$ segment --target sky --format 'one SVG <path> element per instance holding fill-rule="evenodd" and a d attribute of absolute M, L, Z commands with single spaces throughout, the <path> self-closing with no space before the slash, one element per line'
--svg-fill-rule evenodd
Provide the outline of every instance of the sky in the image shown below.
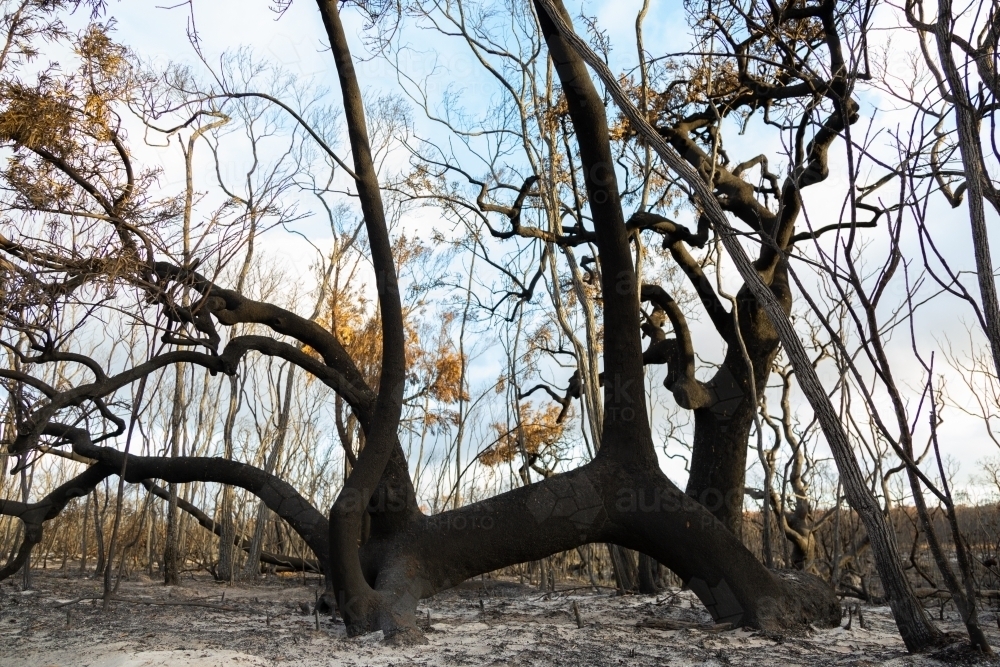
<path fill-rule="evenodd" d="M 336 75 L 330 55 L 324 51 L 324 35 L 315 4 L 301 0 L 292 3 L 280 17 L 263 1 L 200 0 L 169 8 L 156 1 L 133 0 L 109 4 L 109 15 L 114 16 L 117 38 L 154 63 L 183 62 L 197 65 L 195 54 L 186 38 L 192 16 L 203 51 L 211 62 L 224 52 L 248 45 L 258 57 L 277 63 L 312 84 L 336 90 Z M 458 93 L 471 114 L 485 107 L 493 88 L 484 82 L 482 68 L 468 52 L 439 37 L 408 28 L 398 38 L 409 45 L 402 68 L 409 73 L 436 73 L 429 90 L 433 94 Z M 926 351 L 939 347 L 947 337 L 961 353 L 983 341 L 972 311 L 964 305 L 943 299 L 927 308 L 916 329 L 917 345 Z M 602 2 L 566 3 L 571 12 L 593 15 L 612 43 L 612 70 L 623 71 L 634 66 L 635 17 L 642 4 L 636 0 L 609 0 Z M 960 481 L 972 482 L 982 459 L 997 454 L 980 421 L 946 408 L 947 434 L 946 450 L 961 468 Z M 356 11 L 344 11 L 345 24 L 356 60 L 360 80 L 368 98 L 400 90 L 395 69 L 384 59 L 365 54 L 363 21 Z M 647 50 L 657 54 L 683 49 L 689 39 L 681 2 L 653 2 L 644 28 Z M 954 211 L 939 201 L 930 209 L 930 225 L 940 231 L 941 250 L 962 268 L 972 268 L 968 223 L 964 207 Z M 829 181 L 806 192 L 805 198 L 815 227 L 837 219 L 845 185 L 841 168 L 846 158 L 841 146 L 833 148 Z M 305 281 L 310 280 L 302 238 L 284 233 L 269 234 L 266 251 Z M 880 134 L 874 145 L 884 146 L 887 133 L 906 120 L 908 112 L 893 111 L 894 102 L 886 96 L 869 90 L 862 99 Z M 902 382 L 917 394 L 923 381 L 919 367 L 913 361 L 904 330 L 897 330 L 890 353 L 900 371 Z M 473 383 L 494 382 L 501 367 L 493 350 L 478 355 L 471 370 Z M 775 148 L 773 136 L 751 133 L 739 138 L 740 160 Z M 412 233 L 427 234 L 438 221 L 432 210 L 409 212 L 402 227 Z M 890 72 L 906 73 L 908 44 L 896 40 L 888 51 Z M 708 357 L 719 352 L 711 347 L 716 338 L 704 318 L 694 325 L 695 339 L 706 343 L 699 351 Z M 329 234 L 321 220 L 304 220 L 296 228 L 321 246 Z M 973 404 L 974 398 L 953 372 L 947 381 L 957 403 Z M 149 149 L 148 155 L 176 174 L 177 154 Z M 424 136 L 440 136 L 439 131 L 415 110 L 414 125 Z M 684 476 L 678 460 L 662 458 L 661 463 L 675 482 Z M 903 249 L 917 271 L 921 263 L 916 245 L 908 241 Z M 884 233 L 869 236 L 874 250 L 886 247 Z M 405 166 L 406 156 L 400 152 L 390 159 L 388 168 Z M 731 293 L 739 285 L 732 268 L 724 272 Z M 87 18 L 79 14 L 70 23 L 81 27 Z M 881 20 L 888 24 L 896 19 L 886 14 Z M 966 283 L 976 295 L 974 278 Z M 936 365 L 948 373 L 943 358 Z"/>

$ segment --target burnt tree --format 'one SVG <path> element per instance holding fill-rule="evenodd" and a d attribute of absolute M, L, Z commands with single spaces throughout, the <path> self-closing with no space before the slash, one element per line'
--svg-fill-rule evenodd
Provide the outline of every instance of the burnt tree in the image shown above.
<path fill-rule="evenodd" d="M 708 488 L 741 492 L 746 436 L 736 425 L 756 407 L 746 396 L 752 374 L 735 351 L 714 383 L 702 384 L 693 379 L 691 348 L 682 319 L 663 290 L 638 285 L 610 140 L 606 107 L 582 60 L 541 10 L 537 22 L 563 89 L 582 165 L 603 297 L 603 419 L 598 453 L 588 464 L 486 500 L 430 516 L 419 510 L 398 434 L 406 371 L 405 334 L 397 274 L 358 81 L 336 1 L 319 0 L 318 5 L 337 69 L 352 160 L 350 166 L 323 143 L 323 148 L 353 180 L 364 219 L 381 315 L 381 370 L 376 387 L 368 384 L 336 335 L 316 321 L 226 287 L 191 261 L 178 262 L 162 251 L 154 226 L 170 228 L 177 211 L 150 199 L 151 176 L 135 165 L 115 112 L 91 97 L 129 87 L 117 79 L 120 63 L 101 60 L 106 49 L 80 50 L 93 75 L 73 81 L 84 90 L 9 84 L 0 116 L 0 136 L 16 153 L 3 178 L 14 193 L 10 214 L 53 220 L 84 220 L 100 243 L 75 244 L 21 233 L 19 223 L 2 223 L 4 346 L 15 363 L 0 370 L 0 377 L 16 400 L 16 434 L 6 446 L 20 466 L 29 465 L 44 447 L 65 449 L 94 463 L 84 472 L 35 504 L 0 500 L 0 512 L 21 518 L 26 528 L 17 557 L 0 571 L 0 579 L 17 570 L 40 540 L 45 521 L 112 474 L 130 483 L 211 481 L 248 490 L 297 532 L 313 551 L 330 585 L 325 600 L 339 611 L 351 635 L 380 630 L 401 640 L 420 640 L 414 616 L 417 601 L 475 575 L 595 542 L 612 543 L 650 555 L 679 575 L 718 621 L 768 629 L 839 622 L 840 605 L 826 584 L 805 573 L 768 571 L 738 540 L 731 511 L 710 512 L 671 482 L 658 467 L 643 388 L 643 365 L 655 354 L 671 365 L 673 395 L 699 413 L 699 459 L 690 489 L 698 497 Z M 114 393 L 166 368 L 186 363 L 231 377 L 247 354 L 273 355 L 293 364 L 331 388 L 353 410 L 366 440 L 334 505 L 323 513 L 275 474 L 232 459 L 189 456 L 138 456 L 108 444 L 127 430 Z M 717 168 L 688 134 L 711 125 L 711 118 L 693 117 L 685 128 L 663 130 L 725 194 L 737 216 L 744 215 L 777 246 L 764 244 L 757 266 L 779 299 L 790 300 L 780 251 L 793 241 L 799 188 L 825 174 L 824 152 L 846 122 L 836 112 L 824 121 L 782 194 L 782 213 L 772 215 L 733 172 Z M 80 294 L 96 287 L 132 295 L 137 321 L 155 331 L 162 343 L 147 360 L 115 373 L 71 346 L 72 331 L 60 330 L 62 309 L 87 301 Z M 748 295 L 738 296 L 738 317 L 708 289 L 698 290 L 715 323 L 733 341 L 740 330 L 755 373 L 766 373 L 778 343 Z M 654 335 L 654 347 L 642 350 L 640 298 L 658 304 L 674 326 L 675 339 Z M 49 363 L 76 363 L 89 377 L 66 388 L 41 379 Z M 698 236 L 665 219 L 654 221 L 683 262 L 685 244 Z M 270 334 L 227 335 L 233 325 L 249 323 Z M 688 267 L 697 286 L 705 281 L 696 268 Z"/>

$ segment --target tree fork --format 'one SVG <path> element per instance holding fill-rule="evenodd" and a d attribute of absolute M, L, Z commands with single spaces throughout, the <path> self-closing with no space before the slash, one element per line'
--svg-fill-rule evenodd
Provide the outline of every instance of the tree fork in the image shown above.
<path fill-rule="evenodd" d="M 517 563 L 537 560 L 590 543 L 610 542 L 646 553 L 674 571 L 696 594 L 717 621 L 773 630 L 813 624 L 832 625 L 840 621 L 840 606 L 832 591 L 819 579 L 802 573 L 775 573 L 766 569 L 711 513 L 676 487 L 658 470 L 623 465 L 610 457 L 601 457 L 582 467 L 477 503 L 410 522 L 405 531 L 373 538 L 361 548 L 363 563 L 376 588 L 398 601 L 397 613 L 404 614 L 407 605 L 475 576 Z"/>
<path fill-rule="evenodd" d="M 378 179 L 373 163 L 362 96 L 336 0 L 317 0 L 337 69 L 354 165 L 355 181 L 367 231 L 380 308 L 382 341 L 379 387 L 371 420 L 366 431 L 366 445 L 330 512 L 330 571 L 341 613 L 350 634 L 382 629 L 387 635 L 399 633 L 414 635 L 415 623 L 397 619 L 391 604 L 373 590 L 364 576 L 358 556 L 357 538 L 361 531 L 362 519 L 371 494 L 380 482 L 397 442 L 397 431 L 401 413 L 405 375 L 405 337 L 400 296 Z"/>
<path fill-rule="evenodd" d="M 699 202 L 709 217 L 740 274 L 775 328 L 795 368 L 799 383 L 816 414 L 833 453 L 849 503 L 862 519 L 871 542 L 877 570 L 888 595 L 893 614 L 905 644 L 910 651 L 920 651 L 940 643 L 942 635 L 930 620 L 902 569 L 895 535 L 882 513 L 873 495 L 866 487 L 846 433 L 816 374 L 807 353 L 779 303 L 747 256 L 727 218 L 705 182 L 665 141 L 638 111 L 627 97 L 606 65 L 575 33 L 565 16 L 565 10 L 553 0 L 536 0 L 541 12 L 545 12 L 571 46 L 598 75 L 622 112 L 667 165 L 681 176 L 694 191 Z"/>

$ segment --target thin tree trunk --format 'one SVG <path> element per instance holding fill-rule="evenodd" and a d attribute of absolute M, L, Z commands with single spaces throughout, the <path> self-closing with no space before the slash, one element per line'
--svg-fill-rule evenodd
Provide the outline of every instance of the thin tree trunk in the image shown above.
<path fill-rule="evenodd" d="M 476 254 L 473 253 L 469 271 L 469 276 L 466 291 L 466 298 L 463 310 L 459 334 L 459 358 L 460 364 L 458 420 L 458 425 L 455 443 L 455 483 L 452 506 L 456 509 L 461 505 L 460 492 L 460 485 L 462 469 L 462 460 L 461 455 L 465 429 L 466 413 L 466 370 L 467 366 L 464 349 L 464 338 L 471 302 L 471 291 L 474 272 Z"/>
<path fill-rule="evenodd" d="M 281 457 L 287 436 L 291 407 L 291 397 L 294 386 L 295 366 L 290 364 L 285 385 L 285 392 L 278 420 L 277 431 L 274 443 L 265 462 L 265 472 L 270 474 L 274 472 Z M 263 502 L 258 502 L 255 525 L 246 562 L 240 576 L 241 580 L 252 580 L 258 577 L 260 572 L 260 562 L 266 526 L 271 517 L 271 512 Z"/>
<path fill-rule="evenodd" d="M 938 14 L 934 32 L 942 68 L 954 102 L 958 140 L 967 187 L 969 212 L 977 273 L 980 288 L 986 333 L 990 343 L 995 370 L 1000 378 L 1000 303 L 998 299 L 984 207 L 984 182 L 989 178 L 984 169 L 985 161 L 980 140 L 980 125 L 977 113 L 965 87 L 965 82 L 956 65 L 952 52 L 951 30 L 954 19 L 951 0 L 938 0 Z"/>
<path fill-rule="evenodd" d="M 170 586 L 180 585 L 179 540 L 180 536 L 178 526 L 179 516 L 177 504 L 178 498 L 178 490 L 176 484 L 171 483 L 168 488 L 170 495 L 166 519 L 166 531 L 163 560 L 164 564 L 164 584 Z M 185 412 L 184 399 L 184 372 L 182 363 L 175 366 L 175 382 L 171 416 L 170 449 L 170 458 L 177 458 L 180 454 L 181 431 Z"/>
<path fill-rule="evenodd" d="M 21 488 L 22 502 L 27 503 L 30 495 L 30 489 L 33 476 L 34 468 L 30 469 L 33 470 L 29 476 L 27 468 L 22 468 L 20 472 Z M 31 590 L 33 587 L 32 582 L 31 557 L 30 553 L 22 568 L 22 590 Z"/>
<path fill-rule="evenodd" d="M 218 510 L 222 533 L 219 543 L 217 573 L 218 579 L 229 583 L 233 582 L 235 565 L 234 561 L 236 556 L 234 547 L 235 533 L 233 502 L 233 490 L 231 486 L 224 485 L 222 491 L 222 499 Z M 236 376 L 230 376 L 230 394 L 228 408 L 223 430 L 224 456 L 225 460 L 233 460 L 233 430 L 240 402 L 239 398 L 240 388 Z"/>
<path fill-rule="evenodd" d="M 95 513 L 94 511 L 95 536 L 97 555 L 97 561 L 95 569 L 95 576 L 103 571 L 105 564 L 105 551 L 103 527 L 104 512 L 99 509 L 98 491 L 95 487 L 93 493 Z M 105 510 L 107 506 L 107 498 L 105 501 Z"/>
<path fill-rule="evenodd" d="M 119 476 L 114 520 L 108 548 L 107 560 L 103 574 L 103 611 L 107 612 L 109 608 L 112 594 L 112 572 L 114 564 L 115 552 L 121 520 L 125 490 L 125 476 L 131 440 L 143 397 L 148 376 L 144 376 L 139 383 L 133 407 L 125 445 L 125 454 Z"/>
<path fill-rule="evenodd" d="M 88 494 L 84 503 L 84 513 L 82 526 L 81 547 L 81 555 L 80 574 L 83 575 L 86 573 L 86 569 L 88 556 L 88 540 L 89 514 L 92 496 Z"/>

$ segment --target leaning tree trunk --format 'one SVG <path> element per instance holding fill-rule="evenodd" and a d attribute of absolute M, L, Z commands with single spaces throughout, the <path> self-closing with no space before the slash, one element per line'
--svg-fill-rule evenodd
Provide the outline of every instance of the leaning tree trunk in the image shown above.
<path fill-rule="evenodd" d="M 938 16 L 934 26 L 934 34 L 942 70 L 954 103 L 959 148 L 967 187 L 969 214 L 978 280 L 980 289 L 985 330 L 990 346 L 995 369 L 1000 375 L 1000 302 L 997 295 L 995 269 L 992 260 L 984 203 L 985 185 L 990 183 L 990 177 L 984 167 L 985 163 L 980 134 L 980 122 L 976 106 L 970 98 L 966 86 L 967 80 L 960 72 L 952 53 L 953 43 L 952 32 L 954 19 L 951 0 L 938 0 Z"/>

